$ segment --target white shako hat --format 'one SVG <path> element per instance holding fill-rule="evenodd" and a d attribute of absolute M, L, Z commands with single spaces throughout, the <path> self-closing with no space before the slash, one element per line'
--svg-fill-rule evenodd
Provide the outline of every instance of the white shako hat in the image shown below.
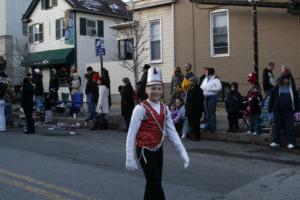
<path fill-rule="evenodd" d="M 150 67 L 152 68 L 149 68 L 147 76 L 147 86 L 154 85 L 162 85 L 162 80 L 161 71 L 158 69 L 154 67 Z"/>

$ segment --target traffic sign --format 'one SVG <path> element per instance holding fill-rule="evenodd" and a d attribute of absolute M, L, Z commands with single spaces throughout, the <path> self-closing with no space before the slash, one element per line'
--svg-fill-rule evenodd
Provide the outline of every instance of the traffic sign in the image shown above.
<path fill-rule="evenodd" d="M 103 56 L 105 55 L 104 40 L 100 39 L 95 39 L 95 44 L 96 56 Z"/>

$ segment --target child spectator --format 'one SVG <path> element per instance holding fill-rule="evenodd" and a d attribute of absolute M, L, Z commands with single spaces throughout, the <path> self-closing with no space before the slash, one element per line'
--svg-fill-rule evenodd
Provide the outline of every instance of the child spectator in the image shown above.
<path fill-rule="evenodd" d="M 254 84 L 253 84 L 247 95 L 247 99 L 248 103 L 247 110 L 249 118 L 250 126 L 248 132 L 247 130 L 247 134 L 251 134 L 256 135 L 260 133 L 260 124 L 261 106 L 262 96 L 260 91 L 260 87 L 258 85 Z"/>
<path fill-rule="evenodd" d="M 182 97 L 181 99 L 180 97 L 176 98 L 175 103 L 174 103 L 170 105 L 171 117 L 177 131 L 180 137 L 182 135 L 182 131 L 183 123 L 185 119 L 185 108 Z"/>
<path fill-rule="evenodd" d="M 227 96 L 225 102 L 225 107 L 228 114 L 229 130 L 228 128 L 227 132 L 231 132 L 236 133 L 239 129 L 239 119 L 238 121 L 241 112 L 242 102 L 242 97 L 238 90 L 238 83 L 236 82 L 232 82 L 230 85 L 230 92 Z"/>
<path fill-rule="evenodd" d="M 54 105 L 54 101 L 53 103 L 54 100 L 48 92 L 45 96 L 44 104 L 45 112 L 45 123 L 49 123 L 52 122 L 53 118 L 52 106 Z"/>

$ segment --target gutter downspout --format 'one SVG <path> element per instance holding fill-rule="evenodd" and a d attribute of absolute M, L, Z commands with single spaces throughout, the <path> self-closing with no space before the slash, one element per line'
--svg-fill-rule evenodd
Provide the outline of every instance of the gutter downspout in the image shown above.
<path fill-rule="evenodd" d="M 192 29 L 193 33 L 192 31 L 193 36 L 192 34 L 193 40 L 192 39 L 193 43 L 192 46 L 193 44 L 193 72 L 195 75 L 196 71 L 195 73 L 196 69 L 195 71 L 196 65 L 195 50 L 195 15 L 194 8 L 195 4 L 193 2 L 192 7 Z"/>
<path fill-rule="evenodd" d="M 172 67 L 176 67 L 177 66 L 176 61 L 176 22 L 175 7 L 175 1 L 172 5 L 172 16 L 173 20 L 172 18 L 173 28 L 173 62 L 174 66 Z"/>

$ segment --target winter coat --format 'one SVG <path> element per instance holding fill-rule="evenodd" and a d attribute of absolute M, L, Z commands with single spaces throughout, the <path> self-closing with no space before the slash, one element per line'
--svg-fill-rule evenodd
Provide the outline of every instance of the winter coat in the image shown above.
<path fill-rule="evenodd" d="M 267 68 L 266 67 L 263 71 L 263 90 L 266 91 L 270 90 L 274 87 L 275 81 L 274 79 L 273 72 Z"/>
<path fill-rule="evenodd" d="M 132 87 L 131 84 L 128 84 L 123 86 L 120 92 L 121 92 L 121 115 L 125 117 L 131 117 L 133 109 L 134 109 L 134 92 Z"/>
<path fill-rule="evenodd" d="M 57 76 L 55 75 L 53 75 L 50 81 L 49 86 L 49 91 L 53 92 L 57 92 L 59 89 L 59 80 Z"/>
<path fill-rule="evenodd" d="M 181 87 L 182 82 L 184 78 L 185 77 L 181 74 L 177 75 L 173 75 L 172 78 L 171 83 L 171 87 L 170 94 L 173 95 L 176 91 L 177 87 Z"/>
<path fill-rule="evenodd" d="M 6 84 L 4 82 L 0 82 L 0 100 L 3 100 L 6 92 L 7 88 Z"/>
<path fill-rule="evenodd" d="M 200 89 L 198 85 L 197 85 L 193 87 L 187 92 L 187 96 L 185 108 L 185 116 L 187 116 L 189 118 L 195 117 L 196 118 L 201 118 L 203 110 L 203 104 L 204 98 L 202 89 Z"/>
<path fill-rule="evenodd" d="M 204 96 L 211 96 L 218 95 L 218 93 L 222 90 L 222 86 L 220 80 L 214 76 L 208 76 L 210 77 L 206 77 L 203 81 L 201 85 L 201 89 L 203 90 Z"/>
<path fill-rule="evenodd" d="M 34 104 L 33 98 L 34 94 L 34 87 L 32 83 L 28 80 L 25 78 L 23 81 L 22 90 L 21 105 L 24 109 L 29 108 L 33 108 Z"/>
<path fill-rule="evenodd" d="M 251 90 L 251 91 L 248 92 L 247 97 L 248 105 L 247 110 L 250 115 L 253 114 L 260 114 L 261 112 L 262 100 L 262 96 L 259 92 L 255 92 Z"/>
<path fill-rule="evenodd" d="M 171 112 L 171 116 L 174 124 L 177 124 L 183 122 L 185 118 L 185 105 L 181 105 L 183 106 L 177 107 L 173 110 L 169 112 Z"/>
<path fill-rule="evenodd" d="M 34 83 L 36 87 L 35 88 L 35 95 L 38 96 L 42 96 L 44 95 L 43 82 L 43 75 L 38 73 L 36 74 L 34 74 L 33 77 L 33 83 Z"/>
<path fill-rule="evenodd" d="M 93 71 L 91 72 L 90 72 L 87 74 L 86 75 L 87 83 L 86 81 L 85 94 L 87 95 L 91 93 L 92 91 L 91 92 L 93 83 L 92 77 L 95 72 Z"/>
<path fill-rule="evenodd" d="M 282 75 L 280 80 L 279 78 L 278 82 L 279 84 L 274 87 L 271 94 L 269 104 L 268 111 L 271 112 L 291 112 L 289 111 L 295 112 L 299 111 L 299 103 L 300 105 L 299 99 L 299 95 L 296 89 L 296 87 L 294 83 L 293 82 L 292 77 L 290 77 L 289 92 L 290 96 L 289 99 L 284 99 L 280 97 L 280 93 L 279 92 L 282 79 Z M 288 103 L 291 105 L 289 106 L 284 104 Z"/>
<path fill-rule="evenodd" d="M 109 89 L 104 85 L 99 85 L 99 98 L 97 106 L 97 112 L 100 113 L 107 113 L 105 114 L 109 113 Z"/>
<path fill-rule="evenodd" d="M 231 114 L 232 113 L 239 113 L 241 111 L 242 107 L 242 103 L 243 99 L 241 95 L 238 91 L 231 91 L 227 96 L 225 102 L 225 107 L 227 112 Z"/>

